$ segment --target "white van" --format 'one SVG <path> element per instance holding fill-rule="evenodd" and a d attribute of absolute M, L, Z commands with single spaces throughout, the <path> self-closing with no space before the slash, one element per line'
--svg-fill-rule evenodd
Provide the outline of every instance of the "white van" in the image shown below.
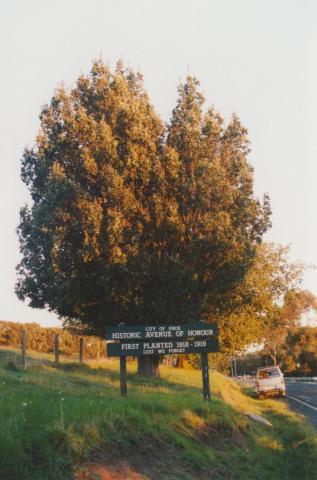
<path fill-rule="evenodd" d="M 279 367 L 266 367 L 258 368 L 256 376 L 256 388 L 260 399 L 264 398 L 268 395 L 277 395 L 281 397 L 285 397 L 286 391 L 285 384 L 282 372 Z"/>

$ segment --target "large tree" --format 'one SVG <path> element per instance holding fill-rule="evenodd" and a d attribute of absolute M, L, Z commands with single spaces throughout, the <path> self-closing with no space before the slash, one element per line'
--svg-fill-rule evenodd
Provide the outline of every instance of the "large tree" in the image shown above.
<path fill-rule="evenodd" d="M 41 128 L 34 147 L 25 151 L 22 161 L 22 179 L 31 191 L 32 205 L 23 207 L 18 230 L 22 255 L 18 270 L 17 295 L 22 299 L 29 298 L 31 307 L 51 309 L 64 319 L 65 325 L 83 325 L 88 333 L 103 335 L 108 324 L 186 323 L 209 318 L 209 312 L 223 309 L 223 297 L 241 282 L 252 265 L 257 245 L 269 225 L 269 205 L 266 196 L 262 205 L 253 195 L 253 170 L 248 161 L 249 145 L 246 131 L 235 114 L 227 127 L 213 108 L 203 112 L 204 99 L 198 89 L 198 82 L 190 77 L 179 88 L 179 97 L 169 125 L 165 127 L 152 106 L 142 84 L 142 77 L 119 63 L 114 73 L 100 61 L 96 61 L 89 75 L 79 77 L 76 87 L 69 91 L 59 87 L 50 104 L 41 111 Z"/>

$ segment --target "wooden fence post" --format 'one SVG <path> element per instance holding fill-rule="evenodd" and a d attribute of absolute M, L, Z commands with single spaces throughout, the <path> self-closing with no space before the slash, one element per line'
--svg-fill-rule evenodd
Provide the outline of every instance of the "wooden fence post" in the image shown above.
<path fill-rule="evenodd" d="M 120 386 L 121 396 L 127 396 L 127 365 L 126 358 L 127 357 L 124 356 L 120 357 Z M 123 326 L 125 325 L 122 321 L 119 325 L 119 326 Z"/>
<path fill-rule="evenodd" d="M 201 365 L 202 373 L 203 393 L 203 397 L 204 401 L 210 401 L 211 399 L 210 387 L 209 376 L 208 361 L 208 357 L 206 352 L 202 352 L 201 355 Z"/>
<path fill-rule="evenodd" d="M 59 335 L 57 334 L 55 334 L 54 341 L 54 350 L 55 362 L 55 367 L 58 367 L 59 363 Z"/>
<path fill-rule="evenodd" d="M 125 357 L 120 357 L 120 386 L 121 396 L 127 396 L 127 378 L 126 361 L 126 357 L 124 356 Z"/>
<path fill-rule="evenodd" d="M 99 339 L 97 341 L 97 362 L 100 363 L 101 346 L 101 343 Z"/>
<path fill-rule="evenodd" d="M 82 337 L 80 338 L 79 351 L 79 359 L 80 363 L 83 363 L 83 358 L 84 342 Z"/>
<path fill-rule="evenodd" d="M 22 362 L 22 368 L 25 369 L 26 369 L 27 365 L 26 350 L 26 334 L 25 330 L 22 330 L 21 333 L 21 344 Z"/>

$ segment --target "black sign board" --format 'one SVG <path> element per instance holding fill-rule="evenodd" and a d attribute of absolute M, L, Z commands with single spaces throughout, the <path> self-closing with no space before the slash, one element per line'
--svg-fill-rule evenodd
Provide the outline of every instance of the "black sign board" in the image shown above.
<path fill-rule="evenodd" d="M 121 343 L 107 343 L 107 356 L 129 356 L 152 355 L 160 355 L 183 354 L 208 352 L 218 352 L 219 350 L 218 340 L 214 338 L 203 338 L 197 339 L 192 340 L 162 339 L 156 339 L 144 342 L 121 341 Z"/>
<path fill-rule="evenodd" d="M 216 337 L 218 334 L 216 323 L 212 324 L 196 323 L 195 324 L 163 325 L 157 325 L 147 326 L 143 325 L 139 326 L 121 326 L 109 327 L 107 328 L 106 337 L 107 340 L 116 340 L 125 341 L 129 340 L 133 341 L 148 340 L 160 340 L 183 339 L 193 337 L 197 339 L 205 337 Z"/>
<path fill-rule="evenodd" d="M 107 347 L 107 355 L 111 357 L 120 357 L 120 378 L 121 396 L 127 396 L 127 384 L 126 357 L 142 356 L 147 355 L 169 355 L 197 353 L 201 353 L 201 362 L 203 386 L 203 394 L 204 400 L 210 400 L 210 386 L 209 382 L 208 353 L 212 353 L 219 352 L 218 335 L 218 331 L 217 324 L 205 324 L 200 322 L 193 324 L 165 325 L 150 325 L 130 326 L 124 325 L 107 327 L 106 338 L 109 341 Z"/>

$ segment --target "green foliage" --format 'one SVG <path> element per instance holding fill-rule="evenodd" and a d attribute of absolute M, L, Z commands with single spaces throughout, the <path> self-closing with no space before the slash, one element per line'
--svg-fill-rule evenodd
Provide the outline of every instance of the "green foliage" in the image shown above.
<path fill-rule="evenodd" d="M 288 291 L 284 298 L 283 310 L 282 313 L 282 320 L 285 324 L 289 326 L 293 326 L 297 324 L 303 315 L 311 310 L 317 311 L 317 299 L 310 291 L 306 290 L 297 290 L 293 289 Z"/>
<path fill-rule="evenodd" d="M 276 358 L 284 373 L 288 376 L 317 376 L 317 327 L 299 326 L 301 327 L 294 327 L 284 328 L 281 344 L 279 346 L 279 337 L 274 341 L 278 348 Z M 267 346 L 264 350 L 239 358 L 238 365 L 238 370 L 239 374 L 251 374 L 255 372 L 258 367 L 274 364 L 274 359 L 273 355 L 268 355 Z M 274 334 L 272 335 L 271 345 L 273 345 L 273 340 Z M 275 334 L 278 337 L 279 330 Z"/>
<path fill-rule="evenodd" d="M 190 77 L 179 88 L 179 97 L 169 125 L 165 127 L 155 112 L 143 87 L 141 76 L 119 64 L 113 74 L 102 61 L 94 62 L 90 75 L 79 77 L 76 87 L 69 91 L 59 88 L 48 106 L 42 110 L 40 131 L 34 147 L 25 151 L 22 163 L 22 179 L 29 188 L 33 204 L 22 209 L 19 231 L 22 259 L 18 269 L 19 277 L 16 290 L 20 299 L 30 299 L 30 306 L 37 308 L 49 308 L 74 327 L 83 325 L 87 332 L 103 336 L 106 325 L 119 323 L 136 324 L 190 322 L 204 318 L 208 320 L 213 312 L 223 313 L 225 295 L 239 285 L 252 264 L 257 245 L 269 225 L 270 208 L 266 196 L 263 205 L 253 195 L 253 171 L 247 160 L 249 145 L 246 131 L 235 114 L 227 127 L 213 109 L 203 112 L 204 99 L 198 89 L 198 82 Z"/>
<path fill-rule="evenodd" d="M 271 357 L 276 365 L 277 361 L 282 361 L 288 356 L 288 362 L 291 362 L 291 357 L 289 357 L 288 352 L 287 338 L 290 333 L 291 328 L 298 327 L 302 315 L 312 309 L 317 311 L 317 299 L 312 293 L 306 290 L 293 289 L 289 289 L 284 296 L 282 304 L 278 306 L 276 305 L 270 318 L 267 327 L 264 337 L 265 338 L 264 347 L 265 353 L 271 356 Z M 290 364 L 287 368 L 291 368 Z"/>
<path fill-rule="evenodd" d="M 290 329 L 287 333 L 285 344 L 285 352 L 281 359 L 285 372 L 292 376 L 300 375 L 309 376 L 317 376 L 317 327 L 299 327 Z"/>
<path fill-rule="evenodd" d="M 210 308 L 208 318 L 217 319 L 220 326 L 220 337 L 223 355 L 235 355 L 242 352 L 253 343 L 262 343 L 265 335 L 273 334 L 279 325 L 274 323 L 280 313 L 280 304 L 286 294 L 298 285 L 303 271 L 303 265 L 299 263 L 291 263 L 288 258 L 289 248 L 275 244 L 265 242 L 257 246 L 252 264 L 242 281 L 218 299 L 222 308 Z"/>

